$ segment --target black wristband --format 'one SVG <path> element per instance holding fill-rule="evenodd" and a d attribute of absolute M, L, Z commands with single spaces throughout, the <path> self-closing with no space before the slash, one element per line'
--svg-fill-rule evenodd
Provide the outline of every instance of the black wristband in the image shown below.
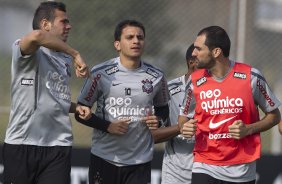
<path fill-rule="evenodd" d="M 75 119 L 79 122 L 87 126 L 98 129 L 99 130 L 106 132 L 108 132 L 107 130 L 111 122 L 104 120 L 98 117 L 94 114 L 92 112 L 92 117 L 90 119 L 86 120 L 84 120 L 80 118 L 78 113 L 75 113 Z"/>

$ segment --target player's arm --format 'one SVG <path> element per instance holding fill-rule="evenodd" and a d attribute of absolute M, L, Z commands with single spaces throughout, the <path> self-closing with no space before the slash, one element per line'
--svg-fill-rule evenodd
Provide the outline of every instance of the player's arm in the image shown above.
<path fill-rule="evenodd" d="M 261 119 L 261 120 L 251 124 L 246 124 L 240 120 L 235 121 L 232 125 L 229 126 L 229 132 L 232 137 L 236 139 L 240 139 L 246 136 L 261 132 L 268 130 L 274 126 L 278 124 L 281 119 L 280 114 L 280 112 L 278 108 L 277 108 L 270 112 L 267 112 L 263 119 Z"/>
<path fill-rule="evenodd" d="M 152 131 L 152 133 L 154 140 L 155 143 L 159 143 L 164 142 L 176 136 L 180 133 L 180 129 L 179 129 L 178 125 L 175 125 L 166 127 L 161 126 L 161 127 L 157 129 Z M 167 104 L 166 106 L 158 107 L 154 107 L 156 116 L 160 118 L 161 120 L 161 122 L 166 122 L 169 118 L 169 107 Z"/>
<path fill-rule="evenodd" d="M 159 106 L 154 106 L 155 115 L 163 121 L 165 122 L 169 117 L 169 106 L 167 105 L 163 105 L 165 106 L 161 106 L 157 107 Z"/>
<path fill-rule="evenodd" d="M 117 135 L 124 135 L 128 130 L 128 124 L 130 120 L 126 119 L 120 120 L 113 122 L 108 121 L 97 116 L 93 113 L 92 112 L 90 116 L 88 119 L 82 118 L 80 114 L 79 113 L 75 113 L 75 119 L 80 123 L 89 127 L 91 127 L 102 131 L 105 132 Z M 86 106 L 81 103 L 77 103 L 83 106 Z"/>
<path fill-rule="evenodd" d="M 180 114 L 178 117 L 178 124 L 181 134 L 186 138 L 192 138 L 195 134 L 197 127 L 197 119 L 188 119 L 187 117 Z"/>
<path fill-rule="evenodd" d="M 86 120 L 81 118 L 77 112 L 75 115 L 75 119 L 82 124 L 86 125 L 86 126 L 94 128 L 102 131 L 105 132 L 117 135 L 124 135 L 128 130 L 128 125 L 130 120 L 126 119 L 120 120 L 114 121 L 116 122 L 111 122 L 98 117 L 93 113 L 92 113 L 90 118 Z"/>
<path fill-rule="evenodd" d="M 281 135 L 282 135 L 282 120 L 281 120 L 278 125 L 278 128 Z"/>
<path fill-rule="evenodd" d="M 70 105 L 69 113 L 74 113 L 78 114 L 78 115 L 81 119 L 86 120 L 90 118 L 91 116 L 91 108 L 87 106 L 74 103 L 75 102 L 71 102 L 71 107 Z"/>
<path fill-rule="evenodd" d="M 197 128 L 197 124 L 198 120 L 193 118 L 195 114 L 196 101 L 193 92 L 193 85 L 191 81 L 191 76 L 190 76 L 187 82 L 187 84 L 185 93 L 182 105 L 180 109 L 180 113 L 178 117 L 178 124 L 181 134 L 186 138 L 192 138 L 195 134 Z"/>
<path fill-rule="evenodd" d="M 110 122 L 105 120 L 98 117 L 93 113 L 91 113 L 90 117 L 87 119 L 83 119 L 79 113 L 77 112 L 75 112 L 75 119 L 80 123 L 89 127 L 95 128 L 105 132 L 109 132 L 107 130 L 109 126 Z M 77 104 L 80 106 L 86 106 L 85 104 L 78 102 Z M 72 102 L 73 106 L 75 105 L 76 107 L 75 103 L 74 105 Z M 89 107 L 87 108 L 91 109 L 91 107 Z"/>
<path fill-rule="evenodd" d="M 63 52 L 73 57 L 74 61 L 74 64 L 76 68 L 76 73 L 78 77 L 84 77 L 89 75 L 88 67 L 78 51 L 69 46 L 67 43 L 49 33 L 49 32 L 41 30 L 33 30 L 22 38 L 20 42 L 20 48 L 22 55 L 30 55 L 34 53 L 41 46 L 51 49 L 56 51 Z"/>
<path fill-rule="evenodd" d="M 104 120 L 98 117 L 93 113 L 91 113 L 91 117 L 90 118 L 86 120 L 81 118 L 79 114 L 77 113 L 75 113 L 75 119 L 80 123 L 89 127 L 95 128 L 100 130 L 104 132 L 108 132 L 108 128 L 111 123 L 111 122 Z"/>
<path fill-rule="evenodd" d="M 280 106 L 280 102 L 272 92 L 264 77 L 260 71 L 254 68 L 252 68 L 251 82 L 252 90 L 253 95 L 255 103 L 259 106 L 262 111 L 265 112 L 265 116 L 260 120 L 251 124 L 246 124 L 240 120 L 235 121 L 232 125 L 229 126 L 229 131 L 233 138 L 238 139 L 240 139 L 248 135 L 265 131 L 271 128 L 276 125 L 280 122 L 281 118 L 280 112 L 278 108 Z"/>
<path fill-rule="evenodd" d="M 180 135 L 180 130 L 178 125 L 172 125 L 174 126 L 162 127 L 161 127 L 153 131 L 152 132 L 153 137 L 154 139 L 154 143 L 159 143 L 167 141 L 172 138 L 178 135 L 179 133 Z"/>
<path fill-rule="evenodd" d="M 167 84 L 167 82 L 164 76 L 162 76 L 162 77 L 159 84 L 158 84 L 160 87 L 158 91 L 153 100 L 154 108 L 154 113 L 155 111 L 154 117 L 152 117 L 154 120 L 154 122 L 152 126 L 148 126 L 149 125 L 146 121 L 148 127 L 151 131 L 155 131 L 159 126 L 159 122 L 165 122 L 169 117 L 169 108 L 168 104 L 170 96 L 169 95 Z"/>

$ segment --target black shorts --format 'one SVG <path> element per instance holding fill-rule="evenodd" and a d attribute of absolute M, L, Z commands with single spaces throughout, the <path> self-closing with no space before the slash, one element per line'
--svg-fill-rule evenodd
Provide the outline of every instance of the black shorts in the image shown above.
<path fill-rule="evenodd" d="M 27 145 L 13 145 L 4 143 L 3 148 L 4 179 L 4 184 L 43 184 L 70 184 L 71 158 L 71 146 L 56 146 L 50 147 Z"/>
<path fill-rule="evenodd" d="M 192 173 L 192 184 L 255 184 L 255 180 L 247 182 L 242 182 L 238 183 L 225 181 L 214 178 L 211 176 L 207 174 L 201 173 Z"/>
<path fill-rule="evenodd" d="M 91 159 L 89 169 L 89 184 L 150 184 L 151 178 L 151 162 L 146 163 L 137 165 L 119 167 L 112 164 L 99 157 L 95 156 L 96 155 L 91 154 Z"/>

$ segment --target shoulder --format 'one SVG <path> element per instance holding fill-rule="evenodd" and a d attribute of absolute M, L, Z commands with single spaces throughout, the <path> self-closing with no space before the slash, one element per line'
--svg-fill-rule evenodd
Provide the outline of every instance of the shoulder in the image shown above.
<path fill-rule="evenodd" d="M 168 87 L 172 87 L 171 86 L 173 87 L 178 86 L 183 84 L 183 76 L 181 76 L 176 78 L 175 78 L 169 81 L 168 82 Z"/>
<path fill-rule="evenodd" d="M 153 65 L 146 63 L 148 62 L 143 62 L 143 67 L 147 74 L 148 74 L 156 78 L 164 76 L 164 72 L 159 68 Z"/>
<path fill-rule="evenodd" d="M 261 80 L 265 82 L 266 82 L 265 78 L 262 73 L 259 69 L 255 68 L 250 65 L 244 63 L 240 63 L 236 62 L 234 63 L 241 68 L 245 68 L 250 71 L 251 79 L 252 80 Z"/>
<path fill-rule="evenodd" d="M 117 58 L 113 58 L 109 60 L 108 60 L 96 65 L 91 69 L 91 73 L 102 72 L 106 74 L 110 75 L 117 72 L 118 70 L 119 72 L 118 66 L 117 68 L 118 63 L 117 62 Z"/>
<path fill-rule="evenodd" d="M 13 42 L 12 47 L 13 53 L 17 53 L 21 55 L 20 51 L 19 53 L 20 49 L 20 41 L 22 40 L 18 39 L 17 40 Z"/>
<path fill-rule="evenodd" d="M 183 89 L 184 85 L 185 79 L 184 80 L 185 74 L 184 76 L 178 77 L 169 81 L 168 84 L 168 89 L 170 93 L 171 97 L 172 96 L 182 91 L 180 90 Z"/>
<path fill-rule="evenodd" d="M 264 77 L 262 73 L 259 69 L 255 68 L 252 67 L 251 70 L 251 74 L 253 77 L 264 78 Z"/>
<path fill-rule="evenodd" d="M 237 62 L 234 61 L 234 70 L 245 70 L 250 71 L 252 67 L 251 65 L 245 63 Z"/>

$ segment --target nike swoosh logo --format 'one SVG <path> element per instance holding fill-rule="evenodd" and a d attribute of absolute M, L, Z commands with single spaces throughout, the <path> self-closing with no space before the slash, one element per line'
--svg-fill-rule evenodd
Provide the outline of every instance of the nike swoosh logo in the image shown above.
<path fill-rule="evenodd" d="M 213 118 L 211 120 L 209 124 L 209 128 L 214 129 L 227 122 L 232 119 L 236 117 L 236 115 L 227 119 L 225 119 L 215 123 L 212 122 Z"/>
<path fill-rule="evenodd" d="M 112 86 L 116 86 L 121 84 L 123 83 L 112 83 Z"/>

